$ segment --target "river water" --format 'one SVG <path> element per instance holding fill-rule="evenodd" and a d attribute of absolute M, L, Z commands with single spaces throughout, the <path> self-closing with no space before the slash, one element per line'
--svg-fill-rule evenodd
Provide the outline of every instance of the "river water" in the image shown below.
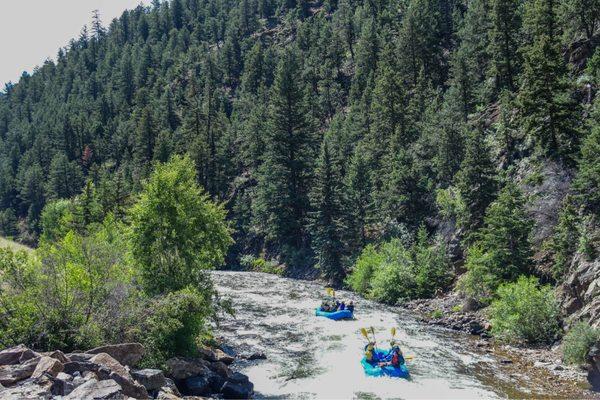
<path fill-rule="evenodd" d="M 314 311 L 324 294 L 323 287 L 317 283 L 283 278 L 273 275 L 249 272 L 217 272 L 212 274 L 220 295 L 231 299 L 237 314 L 233 317 L 224 317 L 217 332 L 241 354 L 264 353 L 268 359 L 236 363 L 238 370 L 248 375 L 254 384 L 257 398 L 330 399 L 422 399 L 443 398 L 470 399 L 527 396 L 527 389 L 517 388 L 518 383 L 503 375 L 498 363 L 493 357 L 464 344 L 471 340 L 467 335 L 456 334 L 419 323 L 414 316 L 399 308 L 386 306 L 365 300 L 350 292 L 338 291 L 337 298 L 353 300 L 357 305 L 354 321 L 334 321 L 314 315 Z M 378 343 L 388 342 L 392 326 L 397 328 L 396 338 L 400 341 L 404 354 L 414 356 L 414 360 L 408 362 L 412 379 L 382 378 L 366 377 L 360 363 L 365 342 L 359 328 L 373 326 Z"/>

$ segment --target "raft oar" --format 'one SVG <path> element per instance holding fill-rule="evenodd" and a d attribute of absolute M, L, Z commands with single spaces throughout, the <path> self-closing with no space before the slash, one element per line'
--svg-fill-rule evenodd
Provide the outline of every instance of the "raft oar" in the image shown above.
<path fill-rule="evenodd" d="M 373 337 L 373 342 L 376 343 L 376 340 L 374 332 L 374 329 L 371 325 L 370 330 Z"/>

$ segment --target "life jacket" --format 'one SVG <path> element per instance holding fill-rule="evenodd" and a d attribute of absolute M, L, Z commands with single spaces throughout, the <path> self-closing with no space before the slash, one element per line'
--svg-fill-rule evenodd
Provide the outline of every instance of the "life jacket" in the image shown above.
<path fill-rule="evenodd" d="M 365 359 L 369 362 L 373 362 L 374 360 L 374 348 L 369 345 L 368 344 L 365 348 Z"/>

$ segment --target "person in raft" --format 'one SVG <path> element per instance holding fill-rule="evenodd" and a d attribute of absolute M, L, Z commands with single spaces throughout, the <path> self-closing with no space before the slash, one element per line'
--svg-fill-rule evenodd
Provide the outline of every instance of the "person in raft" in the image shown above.
<path fill-rule="evenodd" d="M 369 342 L 365 347 L 365 358 L 368 363 L 372 365 L 376 365 L 377 364 L 379 360 L 377 359 L 376 354 L 374 351 L 375 347 L 375 343 L 371 342 Z"/>
<path fill-rule="evenodd" d="M 353 301 L 350 301 L 346 307 L 346 309 L 350 311 L 352 314 L 354 311 L 354 305 Z"/>
<path fill-rule="evenodd" d="M 405 360 L 399 346 L 395 342 L 391 342 L 392 347 L 390 351 L 386 357 L 389 361 L 380 362 L 378 365 L 381 367 L 388 366 L 393 366 L 394 368 L 398 368 L 405 363 Z"/>
<path fill-rule="evenodd" d="M 341 311 L 345 310 L 346 309 L 346 305 L 344 301 L 342 301 L 339 305 L 338 309 Z"/>

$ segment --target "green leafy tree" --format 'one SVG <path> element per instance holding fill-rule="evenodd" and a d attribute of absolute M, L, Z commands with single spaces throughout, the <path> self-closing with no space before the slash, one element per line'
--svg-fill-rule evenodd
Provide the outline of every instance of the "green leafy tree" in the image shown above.
<path fill-rule="evenodd" d="M 225 221 L 225 212 L 222 206 L 213 203 L 196 182 L 196 175 L 193 163 L 189 158 L 174 157 L 168 163 L 158 164 L 148 180 L 144 185 L 138 201 L 131 210 L 131 232 L 130 236 L 133 260 L 139 268 L 145 291 L 150 294 L 158 294 L 179 290 L 189 285 L 193 285 L 201 288 L 208 286 L 208 280 L 203 271 L 221 265 L 231 241 L 229 230 Z"/>

